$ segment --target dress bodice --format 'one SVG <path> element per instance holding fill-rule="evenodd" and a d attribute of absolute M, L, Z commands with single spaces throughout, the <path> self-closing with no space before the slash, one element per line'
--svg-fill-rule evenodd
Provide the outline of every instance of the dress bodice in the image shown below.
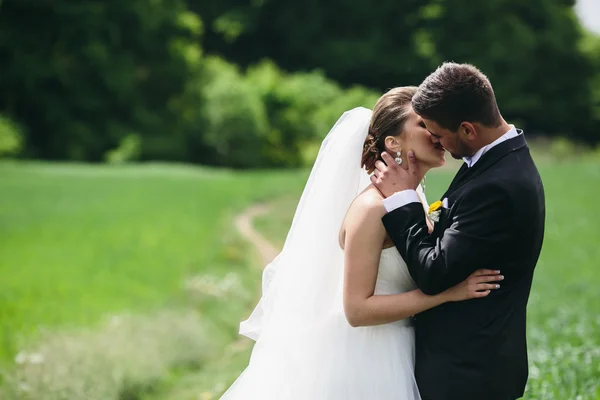
<path fill-rule="evenodd" d="M 375 290 L 375 295 L 397 294 L 407 292 L 417 288 L 410 275 L 406 264 L 398 251 L 394 246 L 390 248 L 383 249 L 381 255 L 378 273 Z"/>
<path fill-rule="evenodd" d="M 375 291 L 375 295 L 395 294 L 404 293 L 416 289 L 416 285 L 411 277 L 406 264 L 396 247 L 382 249 Z M 428 209 L 428 205 L 424 191 L 420 184 L 416 190 L 425 211 L 426 213 Z"/>

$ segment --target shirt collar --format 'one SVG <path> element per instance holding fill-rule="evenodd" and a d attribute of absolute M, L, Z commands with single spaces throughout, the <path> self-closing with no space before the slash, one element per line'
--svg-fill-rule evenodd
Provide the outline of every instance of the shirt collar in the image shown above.
<path fill-rule="evenodd" d="M 499 144 L 505 141 L 513 138 L 519 135 L 519 133 L 514 125 L 510 125 L 510 130 L 500 137 L 493 142 L 485 146 L 480 149 L 472 156 L 463 158 L 464 162 L 466 163 L 468 168 L 470 168 L 475 165 L 480 158 L 488 151 Z"/>

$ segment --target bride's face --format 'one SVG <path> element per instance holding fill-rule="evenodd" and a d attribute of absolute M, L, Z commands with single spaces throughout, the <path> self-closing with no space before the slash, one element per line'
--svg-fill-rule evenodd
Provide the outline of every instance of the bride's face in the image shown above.
<path fill-rule="evenodd" d="M 432 168 L 443 166 L 445 162 L 445 149 L 438 143 L 434 143 L 431 135 L 427 129 L 421 117 L 415 113 L 411 106 L 409 106 L 409 115 L 404 125 L 403 131 L 399 138 L 399 144 L 402 149 L 403 158 L 406 158 L 407 151 L 414 151 L 417 160 L 425 166 Z M 393 157 L 396 154 L 392 153 Z"/>

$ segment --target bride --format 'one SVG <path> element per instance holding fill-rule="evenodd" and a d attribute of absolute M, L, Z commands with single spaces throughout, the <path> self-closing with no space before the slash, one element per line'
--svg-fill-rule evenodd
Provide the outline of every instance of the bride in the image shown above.
<path fill-rule="evenodd" d="M 400 255 L 387 236 L 381 218 L 385 213 L 381 194 L 370 184 L 369 175 L 383 150 L 393 154 L 402 166 L 402 156 L 412 149 L 423 168 L 421 173 L 444 164 L 444 150 L 433 143 L 421 119 L 412 109 L 411 100 L 417 88 L 401 87 L 390 90 L 379 99 L 373 110 L 357 108 L 343 114 L 324 140 L 298 206 L 282 252 L 263 272 L 263 296 L 249 319 L 241 324 L 240 333 L 256 341 L 248 367 L 224 395 L 223 400 L 420 400 L 414 377 L 414 334 L 410 319 L 414 315 L 449 301 L 459 301 L 486 296 L 498 285 L 489 283 L 501 279 L 497 271 L 479 270 L 463 282 L 436 296 L 428 296 L 416 288 Z M 418 188 L 426 217 L 427 204 L 423 190 Z"/>

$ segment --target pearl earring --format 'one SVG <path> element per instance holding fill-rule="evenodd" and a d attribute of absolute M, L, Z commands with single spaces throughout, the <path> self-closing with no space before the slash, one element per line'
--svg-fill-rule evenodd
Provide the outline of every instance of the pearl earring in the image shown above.
<path fill-rule="evenodd" d="M 399 165 L 401 165 L 403 163 L 403 159 L 401 157 L 401 153 L 399 150 L 397 153 L 397 157 L 395 158 L 395 162 Z"/>

